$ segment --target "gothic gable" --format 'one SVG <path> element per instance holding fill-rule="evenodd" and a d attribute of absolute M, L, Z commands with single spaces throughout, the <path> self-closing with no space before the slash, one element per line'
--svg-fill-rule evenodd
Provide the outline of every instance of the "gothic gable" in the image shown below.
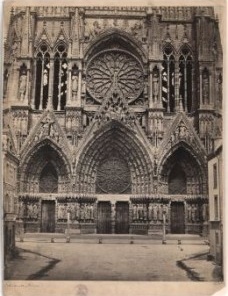
<path fill-rule="evenodd" d="M 69 43 L 69 39 L 63 27 L 62 27 L 59 32 L 58 34 L 55 42 L 57 43 L 62 41 L 67 43 L 68 41 Z"/>
<path fill-rule="evenodd" d="M 160 159 L 162 159 L 162 156 L 167 153 L 165 152 L 168 150 L 182 142 L 186 143 L 189 147 L 190 145 L 194 151 L 203 158 L 203 156 L 207 154 L 206 153 L 205 149 L 198 136 L 196 132 L 185 114 L 186 113 L 179 113 L 174 120 L 170 127 L 167 131 L 166 135 L 163 140 L 160 146 L 158 153 Z"/>
<path fill-rule="evenodd" d="M 37 38 L 35 42 L 35 46 L 38 47 L 39 44 L 43 42 L 45 42 L 50 45 L 52 44 L 51 38 L 50 37 L 45 27 L 44 27 L 41 33 Z"/>
<path fill-rule="evenodd" d="M 30 151 L 31 147 L 33 147 L 39 142 L 43 141 L 44 139 L 48 139 L 52 141 L 53 142 L 64 151 L 66 155 L 71 155 L 71 153 L 70 148 L 69 148 L 67 143 L 67 139 L 58 122 L 53 111 L 48 110 L 46 111 L 45 111 L 43 115 L 35 126 L 31 131 L 24 144 L 22 147 L 21 152 L 22 158 L 27 152 L 29 148 Z"/>

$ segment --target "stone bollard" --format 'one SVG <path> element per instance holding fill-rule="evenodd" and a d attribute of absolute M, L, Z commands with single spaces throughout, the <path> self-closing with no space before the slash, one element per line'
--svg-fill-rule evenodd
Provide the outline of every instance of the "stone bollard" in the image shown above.
<path fill-rule="evenodd" d="M 51 243 L 54 243 L 55 242 L 53 237 L 52 239 L 51 237 Z"/>
<path fill-rule="evenodd" d="M 66 243 L 70 243 L 70 236 L 67 236 L 66 239 Z"/>
<path fill-rule="evenodd" d="M 101 244 L 102 244 L 102 238 L 99 238 L 99 239 L 98 243 Z"/>
<path fill-rule="evenodd" d="M 130 242 L 130 244 L 134 244 L 134 239 L 135 238 L 131 237 Z"/>
<path fill-rule="evenodd" d="M 181 245 L 181 240 L 179 239 L 178 241 L 178 245 Z"/>

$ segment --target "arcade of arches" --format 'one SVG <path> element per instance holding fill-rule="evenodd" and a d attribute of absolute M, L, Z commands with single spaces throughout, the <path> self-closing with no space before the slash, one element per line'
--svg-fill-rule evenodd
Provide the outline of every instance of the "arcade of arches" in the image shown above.
<path fill-rule="evenodd" d="M 202 170 L 192 154 L 182 146 L 175 150 L 163 163 L 160 170 L 155 171 L 155 165 L 140 141 L 132 131 L 117 121 L 111 121 L 97 131 L 85 147 L 79 158 L 75 168 L 68 166 L 68 162 L 53 144 L 47 141 L 35 148 L 23 165 L 27 168 L 21 174 L 21 183 L 25 187 L 21 190 L 20 201 L 20 217 L 26 220 L 25 231 L 58 232 L 64 232 L 68 222 L 72 228 L 80 228 L 81 233 L 127 233 L 144 234 L 161 231 L 163 220 L 165 214 L 167 232 L 176 233 L 199 233 L 202 229 L 202 223 L 206 223 L 207 215 L 207 205 L 203 197 L 204 191 L 203 187 L 204 177 Z M 155 187 L 158 179 L 159 185 Z"/>

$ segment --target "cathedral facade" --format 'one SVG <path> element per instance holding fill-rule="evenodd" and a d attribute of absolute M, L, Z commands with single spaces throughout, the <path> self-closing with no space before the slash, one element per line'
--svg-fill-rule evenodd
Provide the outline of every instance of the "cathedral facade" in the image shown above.
<path fill-rule="evenodd" d="M 208 227 L 208 193 L 207 156 L 214 151 L 215 141 L 222 138 L 222 52 L 217 18 L 212 7 L 14 7 L 11 11 L 9 27 L 5 44 L 4 70 L 3 127 L 4 172 L 4 194 L 5 220 L 16 225 L 16 231 L 33 232 L 65 232 L 67 227 L 81 233 L 119 233 L 148 234 L 160 232 L 164 222 L 168 233 L 189 233 L 207 235 Z"/>

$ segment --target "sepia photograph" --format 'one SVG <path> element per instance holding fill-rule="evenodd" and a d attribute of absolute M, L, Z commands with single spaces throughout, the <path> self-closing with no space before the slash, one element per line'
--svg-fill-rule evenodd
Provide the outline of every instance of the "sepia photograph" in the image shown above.
<path fill-rule="evenodd" d="M 174 282 L 178 285 L 209 282 L 215 291 L 224 287 L 224 252 L 223 231 L 224 227 L 223 140 L 223 39 L 221 20 L 222 6 L 194 6 L 182 4 L 170 6 L 149 5 L 141 6 L 123 2 L 116 5 L 77 5 L 77 1 L 56 6 L 41 2 L 26 1 L 24 5 L 5 1 L 3 9 L 3 27 L 2 94 L 3 224 L 4 232 L 3 247 L 4 251 L 3 274 L 5 286 L 5 296 L 16 295 L 34 295 L 40 281 L 45 284 L 60 284 L 60 281 L 78 283 L 75 292 L 61 295 L 90 296 L 98 295 L 90 291 L 86 283 L 117 282 L 145 284 L 149 283 Z M 28 282 L 34 294 L 21 293 L 21 287 L 28 287 Z M 126 293 L 118 294 L 113 291 L 109 295 L 136 295 Z"/>

